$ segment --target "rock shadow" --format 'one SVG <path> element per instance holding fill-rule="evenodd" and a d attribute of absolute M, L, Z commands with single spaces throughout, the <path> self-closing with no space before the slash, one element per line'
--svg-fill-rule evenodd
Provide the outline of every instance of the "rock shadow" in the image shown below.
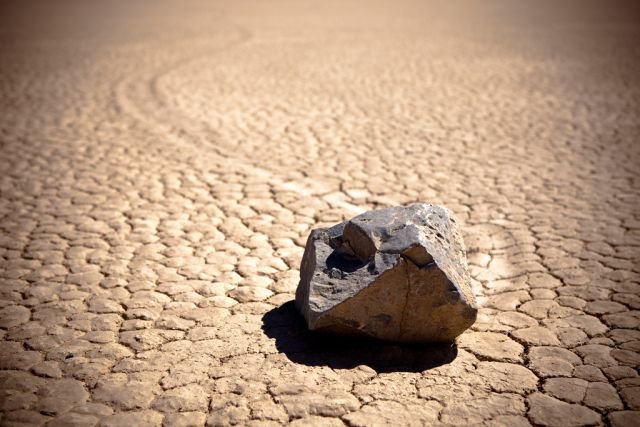
<path fill-rule="evenodd" d="M 392 343 L 366 338 L 342 337 L 309 331 L 304 320 L 295 308 L 292 300 L 266 313 L 262 318 L 263 324 L 262 329 L 268 337 L 275 339 L 278 351 L 285 354 L 292 362 L 309 366 L 327 366 L 338 369 L 348 369 L 363 365 L 369 366 L 378 373 L 387 372 L 420 372 L 450 363 L 457 357 L 457 347 L 455 343 L 437 344 L 412 344 Z"/>

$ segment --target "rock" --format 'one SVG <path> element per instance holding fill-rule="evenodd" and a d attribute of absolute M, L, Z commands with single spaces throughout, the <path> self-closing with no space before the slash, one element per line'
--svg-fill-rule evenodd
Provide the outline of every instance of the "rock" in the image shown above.
<path fill-rule="evenodd" d="M 415 204 L 405 207 L 396 207 L 366 212 L 331 228 L 313 230 L 308 238 L 301 266 L 301 280 L 296 291 L 296 306 L 307 321 L 309 329 L 349 335 L 362 335 L 399 342 L 450 342 L 473 324 L 477 315 L 476 303 L 471 289 L 464 245 L 455 219 L 447 208 L 429 204 Z"/>

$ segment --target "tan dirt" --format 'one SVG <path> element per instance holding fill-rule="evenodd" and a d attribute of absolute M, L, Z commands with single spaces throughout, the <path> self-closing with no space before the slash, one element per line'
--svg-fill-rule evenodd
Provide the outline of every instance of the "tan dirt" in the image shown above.
<path fill-rule="evenodd" d="M 640 21 L 637 8 L 622 2 L 507 2 L 347 1 L 110 2 L 6 0 L 0 8 L 0 425 L 303 425 L 632 425 L 640 419 L 640 167 Z M 461 219 L 480 311 L 477 323 L 451 347 L 412 347 L 311 336 L 291 305 L 304 243 L 311 228 L 332 224 L 367 209 L 417 201 L 445 204 Z"/>

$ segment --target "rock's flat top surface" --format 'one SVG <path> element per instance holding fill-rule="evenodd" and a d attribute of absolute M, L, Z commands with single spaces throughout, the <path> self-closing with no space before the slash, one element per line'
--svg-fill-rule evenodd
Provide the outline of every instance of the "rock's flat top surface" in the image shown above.
<path fill-rule="evenodd" d="M 371 210 L 328 228 L 315 229 L 310 233 L 301 264 L 300 281 L 296 291 L 296 306 L 307 322 L 309 329 L 348 335 L 363 336 L 398 342 L 452 342 L 475 321 L 477 314 L 476 302 L 471 287 L 464 244 L 455 216 L 445 207 L 424 203 L 416 203 L 410 205 Z"/>
<path fill-rule="evenodd" d="M 37 2 L 5 0 L 0 11 L 0 424 L 165 425 L 219 424 L 372 425 L 381 421 L 408 425 L 497 425 L 558 424 L 566 420 L 631 425 L 640 411 L 640 381 L 637 375 L 640 323 L 638 183 L 640 102 L 638 87 L 640 19 L 623 1 L 593 11 L 587 2 L 467 2 L 456 8 L 427 1 L 219 2 L 68 2 Z M 411 203 L 421 199 L 448 206 L 463 221 L 472 285 L 480 310 L 475 325 L 458 338 L 457 358 L 454 349 L 423 349 L 314 341 L 291 307 L 277 308 L 294 298 L 304 244 L 311 229 L 333 225 L 364 210 Z"/>

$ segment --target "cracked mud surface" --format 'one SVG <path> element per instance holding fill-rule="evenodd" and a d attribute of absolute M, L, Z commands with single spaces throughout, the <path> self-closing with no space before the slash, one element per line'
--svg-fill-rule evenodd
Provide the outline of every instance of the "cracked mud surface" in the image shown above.
<path fill-rule="evenodd" d="M 3 2 L 0 29 L 0 424 L 5 425 L 304 425 L 633 425 L 640 417 L 640 215 L 638 210 L 640 149 L 640 27 L 637 13 L 621 3 L 607 10 L 591 10 L 585 3 L 517 9 L 499 2 L 483 2 L 483 11 L 464 5 L 455 10 L 421 2 L 388 3 L 241 3 L 112 3 L 101 5 Z M 475 292 L 481 307 L 477 323 L 459 338 L 457 347 L 406 347 L 311 336 L 291 306 L 305 240 L 311 228 L 333 224 L 362 210 L 417 201 L 445 204 L 462 220 Z"/>

